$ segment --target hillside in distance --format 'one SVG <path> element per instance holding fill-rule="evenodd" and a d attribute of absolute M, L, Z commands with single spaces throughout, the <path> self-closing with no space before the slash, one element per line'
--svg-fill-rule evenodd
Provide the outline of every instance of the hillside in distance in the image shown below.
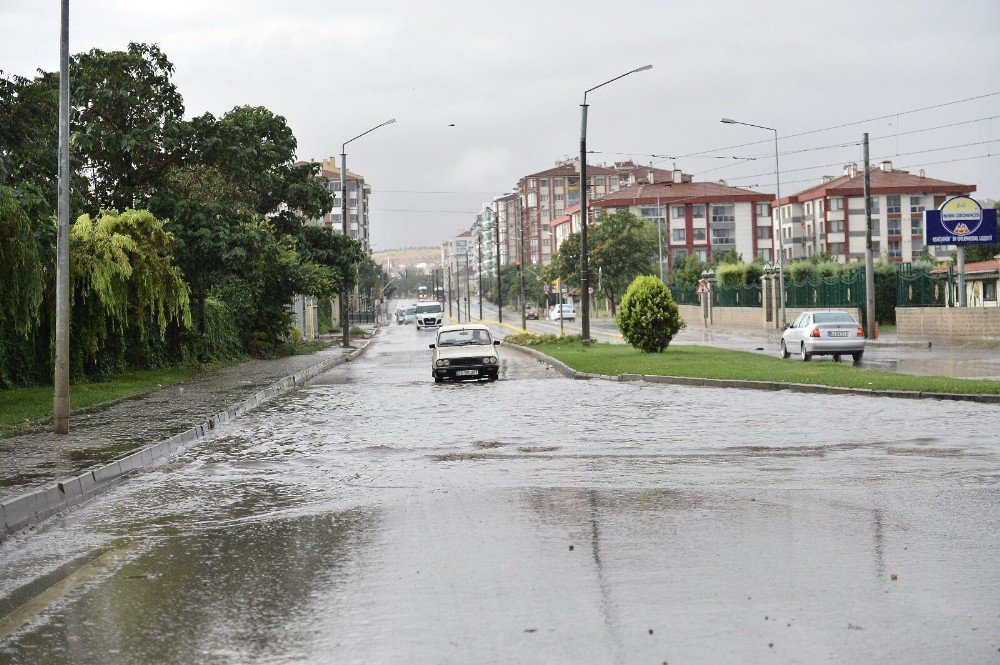
<path fill-rule="evenodd" d="M 415 247 L 411 248 L 392 249 L 377 251 L 372 254 L 372 259 L 380 265 L 385 266 L 390 262 L 393 267 L 404 266 L 411 267 L 421 263 L 436 266 L 441 262 L 441 249 L 437 247 Z"/>

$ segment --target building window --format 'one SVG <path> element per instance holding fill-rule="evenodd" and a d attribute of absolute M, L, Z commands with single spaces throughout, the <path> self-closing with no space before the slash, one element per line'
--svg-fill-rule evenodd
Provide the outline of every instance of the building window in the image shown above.
<path fill-rule="evenodd" d="M 735 204 L 712 204 L 712 216 L 711 220 L 713 224 L 727 222 L 735 222 Z"/>
<path fill-rule="evenodd" d="M 687 250 L 682 248 L 680 248 L 671 250 L 672 259 L 675 264 L 679 260 L 686 259 L 687 254 Z"/>
<path fill-rule="evenodd" d="M 829 210 L 834 211 L 839 211 L 843 210 L 843 199 L 839 197 L 829 199 L 830 203 Z"/>
<path fill-rule="evenodd" d="M 925 209 L 921 197 L 910 197 L 910 210 L 911 214 L 917 214 L 922 213 Z"/>
<path fill-rule="evenodd" d="M 712 239 L 711 243 L 713 246 L 718 245 L 726 246 L 735 244 L 735 229 L 722 229 L 712 228 Z"/>
<path fill-rule="evenodd" d="M 564 186 L 564 180 L 561 178 L 555 178 L 553 182 L 555 188 L 560 188 Z"/>
<path fill-rule="evenodd" d="M 544 220 L 549 218 L 549 213 L 548 209 L 542 209 L 541 212 L 541 216 Z"/>
<path fill-rule="evenodd" d="M 704 219 L 706 211 L 704 204 L 696 204 L 691 206 L 692 218 L 697 219 Z"/>
<path fill-rule="evenodd" d="M 610 186 L 612 187 L 616 187 L 619 183 L 619 178 L 614 176 L 610 178 Z"/>
<path fill-rule="evenodd" d="M 880 214 L 880 198 L 876 196 L 873 196 L 870 198 L 871 202 L 871 210 L 872 214 Z"/>
<path fill-rule="evenodd" d="M 707 250 L 703 249 L 695 249 L 692 251 L 692 255 L 697 256 L 703 262 L 707 260 Z"/>
<path fill-rule="evenodd" d="M 889 214 L 897 214 L 901 212 L 901 197 L 898 195 L 890 195 L 886 197 L 887 204 L 886 211 Z"/>
<path fill-rule="evenodd" d="M 757 239 L 771 239 L 772 235 L 772 231 L 771 227 L 765 226 L 757 226 Z"/>
<path fill-rule="evenodd" d="M 844 224 L 843 220 L 831 220 L 828 224 L 828 228 L 829 232 L 834 233 L 842 233 L 844 230 Z"/>
<path fill-rule="evenodd" d="M 901 235 L 901 220 L 897 219 L 888 219 L 887 222 L 887 234 L 891 236 L 896 236 Z"/>
<path fill-rule="evenodd" d="M 561 193 L 557 193 L 555 196 L 555 201 L 560 202 L 565 200 L 565 196 Z"/>
<path fill-rule="evenodd" d="M 547 194 L 542 194 L 540 197 L 542 203 L 547 203 L 549 200 L 549 195 Z"/>
<path fill-rule="evenodd" d="M 880 221 L 873 219 L 871 223 L 872 229 L 872 236 L 876 236 L 880 235 Z"/>
<path fill-rule="evenodd" d="M 844 243 L 831 243 L 829 246 L 829 253 L 833 256 L 838 256 L 843 255 L 844 251 Z"/>
<path fill-rule="evenodd" d="M 919 218 L 914 218 L 916 219 L 911 219 L 911 236 L 918 236 L 922 237 L 924 233 L 923 219 Z"/>
<path fill-rule="evenodd" d="M 823 201 L 822 199 L 818 201 L 818 211 L 819 213 L 823 213 L 824 209 L 824 199 Z"/>
<path fill-rule="evenodd" d="M 673 229 L 671 232 L 671 241 L 681 243 L 686 241 L 685 229 Z"/>
<path fill-rule="evenodd" d="M 707 233 L 705 228 L 693 228 L 693 241 L 698 242 L 706 242 Z"/>
<path fill-rule="evenodd" d="M 769 248 L 759 248 L 758 251 L 758 257 L 766 261 L 770 261 L 772 257 L 772 250 Z"/>
<path fill-rule="evenodd" d="M 605 179 L 604 177 L 600 177 L 595 179 L 595 185 L 600 187 L 604 187 L 605 185 Z"/>
<path fill-rule="evenodd" d="M 771 215 L 770 204 L 766 203 L 756 203 L 756 213 L 758 217 L 770 217 Z"/>
<path fill-rule="evenodd" d="M 665 206 L 640 206 L 640 216 L 650 221 L 659 222 L 665 221 L 665 214 L 666 210 Z"/>
<path fill-rule="evenodd" d="M 548 179 L 540 179 L 539 182 L 539 187 L 543 189 L 544 189 L 548 188 L 549 184 L 549 183 Z"/>
<path fill-rule="evenodd" d="M 888 254 L 890 258 L 902 258 L 901 242 L 897 240 L 890 240 L 887 245 L 888 249 Z"/>
<path fill-rule="evenodd" d="M 997 301 L 997 280 L 983 280 L 983 300 L 993 302 Z"/>
<path fill-rule="evenodd" d="M 555 209 L 555 216 L 559 217 L 564 215 L 564 208 L 560 207 Z"/>
<path fill-rule="evenodd" d="M 807 202 L 804 206 L 804 210 L 805 214 L 810 215 L 812 214 L 812 204 L 811 202 Z"/>
<path fill-rule="evenodd" d="M 685 206 L 681 205 L 672 205 L 671 208 L 671 219 L 685 219 Z"/>
<path fill-rule="evenodd" d="M 531 178 L 528 182 L 529 189 L 536 189 L 537 187 L 537 181 L 535 178 Z"/>

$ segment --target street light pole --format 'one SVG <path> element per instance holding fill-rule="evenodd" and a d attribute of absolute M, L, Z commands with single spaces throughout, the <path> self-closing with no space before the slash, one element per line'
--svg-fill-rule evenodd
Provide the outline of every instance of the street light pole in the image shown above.
<path fill-rule="evenodd" d="M 350 224 L 348 213 L 347 173 L 346 152 L 346 145 L 382 127 L 395 123 L 395 119 L 391 119 L 367 130 L 343 143 L 342 147 L 340 169 L 340 190 L 342 201 L 341 209 L 342 215 L 342 232 L 345 237 L 350 237 Z M 341 294 L 341 314 L 342 344 L 345 348 L 350 346 L 350 337 L 348 315 L 348 292 L 346 287 Z M 359 232 L 360 230 L 360 216 L 361 212 L 359 207 Z"/>
<path fill-rule="evenodd" d="M 70 188 L 69 147 L 69 0 L 62 0 L 61 11 L 58 147 L 57 261 L 56 270 L 56 355 L 54 373 L 54 407 L 53 427 L 55 434 L 68 434 L 70 409 L 69 394 L 69 362 L 70 290 L 69 267 L 69 192 Z"/>
<path fill-rule="evenodd" d="M 466 319 L 467 323 L 471 321 L 471 299 L 470 276 L 469 255 L 468 246 L 467 244 L 465 255 L 465 268 L 466 290 Z"/>
<path fill-rule="evenodd" d="M 766 130 L 774 133 L 775 164 L 776 192 L 776 208 L 778 223 L 778 241 L 779 255 L 777 259 L 779 283 L 779 298 L 781 321 L 782 328 L 787 322 L 785 300 L 783 261 L 784 263 L 783 244 L 783 226 L 781 214 L 780 177 L 778 142 L 778 133 L 777 129 L 745 122 L 738 121 L 728 118 L 721 118 L 720 122 L 727 124 L 737 124 Z"/>
<path fill-rule="evenodd" d="M 483 266 L 482 243 L 482 229 L 480 228 L 477 233 L 478 251 L 478 266 L 479 316 L 479 320 L 483 321 Z"/>
<path fill-rule="evenodd" d="M 580 160 L 581 224 L 580 238 L 581 244 L 580 272 L 581 292 L 581 335 L 583 345 L 588 346 L 590 342 L 590 321 L 589 272 L 589 258 L 587 230 L 588 226 L 586 162 L 587 156 L 586 142 L 587 116 L 588 109 L 587 98 L 588 93 L 631 74 L 651 69 L 653 65 L 649 64 L 632 70 L 585 90 L 581 110 Z"/>
<path fill-rule="evenodd" d="M 872 231 L 872 216 L 870 181 L 870 165 L 868 133 L 866 131 L 863 136 L 864 182 L 865 213 L 866 223 L 865 277 L 866 293 L 866 338 L 874 339 L 876 322 L 875 317 L 874 266 Z M 845 212 L 846 216 L 850 212 Z"/>
<path fill-rule="evenodd" d="M 519 238 L 519 281 L 521 317 L 522 329 L 526 331 L 525 294 L 524 263 L 525 259 L 524 236 L 524 229 L 523 210 L 521 204 L 521 196 L 518 192 L 517 205 L 517 219 Z"/>
<path fill-rule="evenodd" d="M 501 273 L 501 250 L 500 237 L 499 214 L 499 202 L 495 200 L 496 210 L 494 217 L 494 226 L 496 250 L 495 265 L 496 268 L 497 286 L 498 322 L 502 324 L 503 320 L 502 310 L 503 304 Z"/>

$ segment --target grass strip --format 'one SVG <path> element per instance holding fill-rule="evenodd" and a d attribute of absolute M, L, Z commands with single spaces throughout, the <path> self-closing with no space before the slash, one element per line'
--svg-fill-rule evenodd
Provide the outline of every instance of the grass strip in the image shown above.
<path fill-rule="evenodd" d="M 581 372 L 610 375 L 627 374 L 663 375 L 684 377 L 798 383 L 863 389 L 978 394 L 1000 394 L 1000 381 L 985 379 L 968 379 L 937 376 L 920 376 L 854 367 L 850 362 L 783 360 L 777 357 L 748 352 L 693 345 L 671 346 L 662 354 L 645 354 L 627 345 L 600 343 L 585 347 L 578 343 L 546 342 L 531 346 Z"/>

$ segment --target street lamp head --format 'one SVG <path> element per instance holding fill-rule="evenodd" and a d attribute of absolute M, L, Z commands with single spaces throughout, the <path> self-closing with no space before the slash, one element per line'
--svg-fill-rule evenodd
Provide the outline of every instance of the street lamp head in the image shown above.
<path fill-rule="evenodd" d="M 722 123 L 727 124 L 739 124 L 734 120 L 729 118 L 723 117 L 718 120 Z"/>
<path fill-rule="evenodd" d="M 652 69 L 654 65 L 650 64 L 641 67 L 634 70 L 633 69 L 633 73 L 640 72 Z"/>

